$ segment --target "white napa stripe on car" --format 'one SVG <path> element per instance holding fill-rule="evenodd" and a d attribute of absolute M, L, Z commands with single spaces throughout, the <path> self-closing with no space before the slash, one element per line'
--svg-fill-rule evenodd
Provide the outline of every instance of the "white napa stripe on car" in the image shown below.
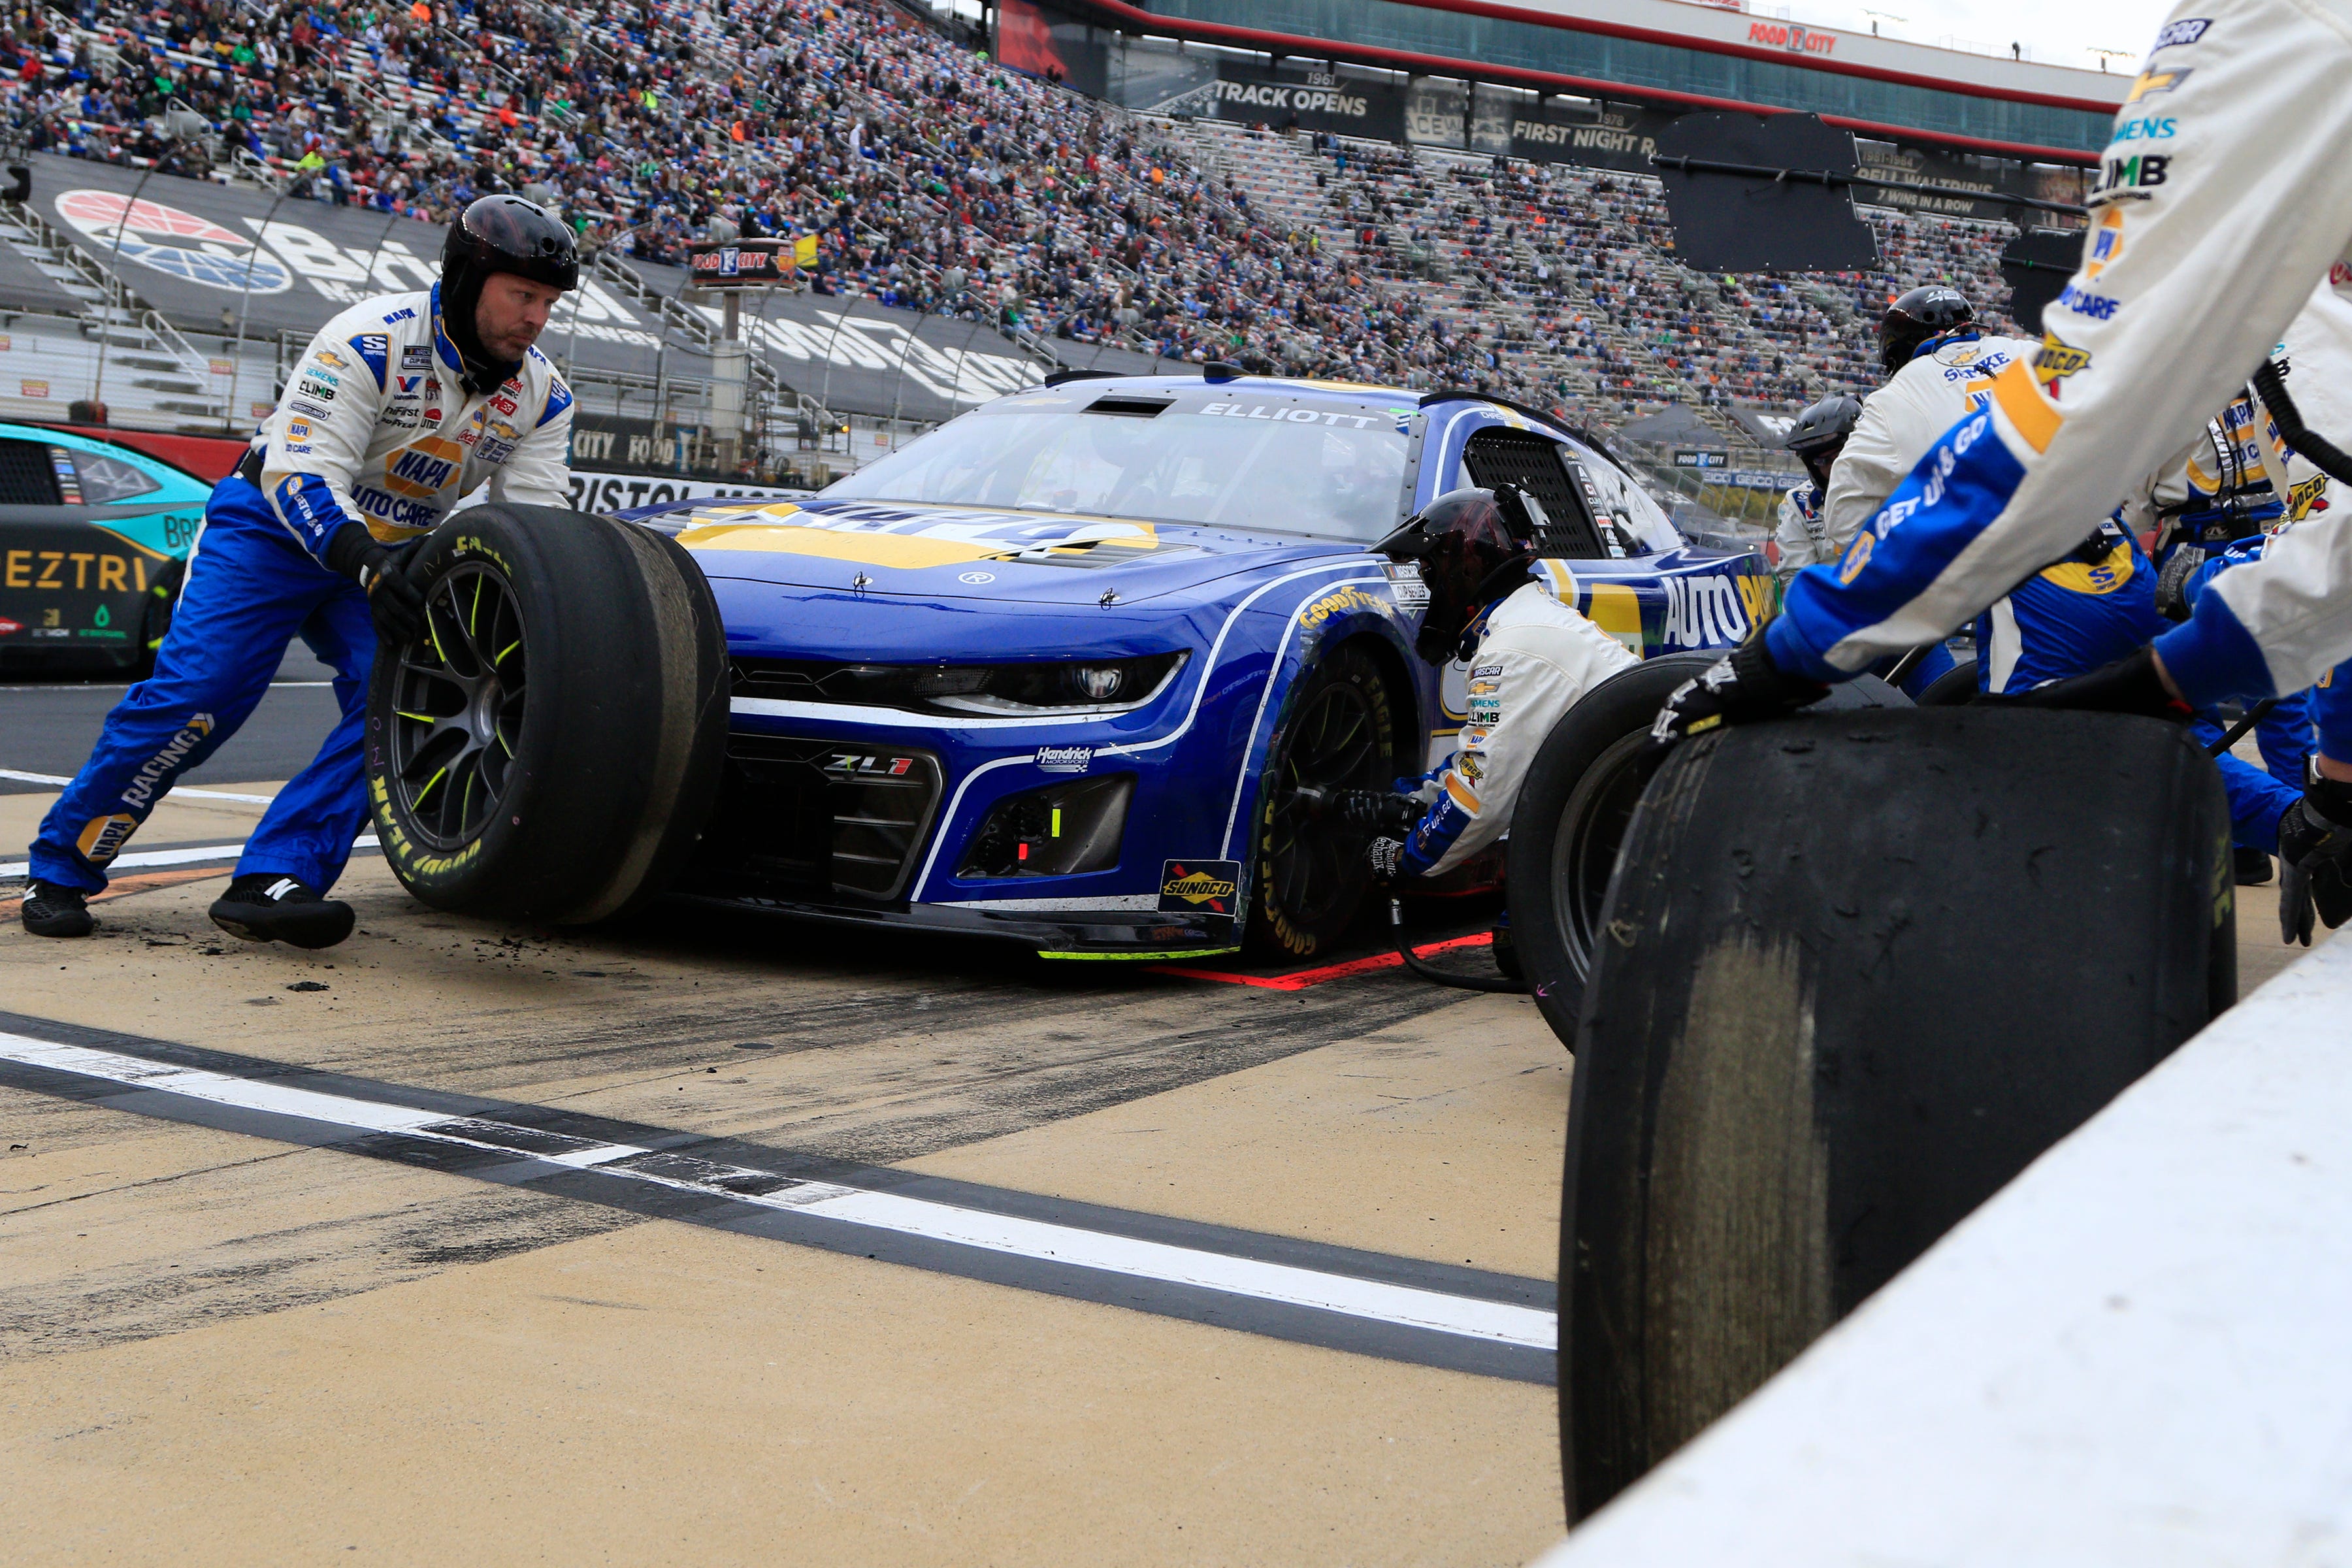
<path fill-rule="evenodd" d="M 1043 899 L 1016 899 L 936 902 L 932 907 L 1015 912 L 1108 910 L 1114 911 L 1151 910 L 1157 909 L 1157 894 L 1141 894 Z"/>
<path fill-rule="evenodd" d="M 127 869 L 194 864 L 236 858 L 247 847 L 241 842 L 222 845 L 198 846 L 120 855 L 107 864 L 105 869 L 110 873 Z M 30 873 L 28 860 L 0 862 L 0 879 L 26 877 Z M 375 848 L 381 847 L 375 835 L 366 835 L 354 839 L 353 848 Z"/>
<path fill-rule="evenodd" d="M 731 714 L 856 723 L 916 729 L 957 729 L 1062 728 L 1074 725 L 1108 723 L 1134 710 L 1132 707 L 1099 716 L 1076 713 L 1046 717 L 942 716 L 887 708 L 755 697 L 731 699 Z"/>
<path fill-rule="evenodd" d="M 597 1170 L 604 1175 L 954 1245 L 1535 1350 L 1557 1349 L 1556 1317 L 1549 1311 L 1275 1263 L 829 1183 L 796 1180 L 768 1193 L 740 1192 L 720 1183 L 749 1177 L 778 1178 L 777 1173 L 714 1165 L 698 1181 L 624 1163 L 657 1152 L 639 1146 L 577 1140 L 577 1149 L 554 1152 L 525 1152 L 521 1146 L 551 1141 L 542 1131 L 155 1061 L 114 1052 L 0 1032 L 0 1058 L 132 1088 L 360 1131 L 400 1134 L 495 1153 L 517 1161 Z"/>
<path fill-rule="evenodd" d="M 1285 574 L 1260 586 L 1232 607 L 1206 655 L 1183 721 L 1170 734 L 1149 741 L 1097 747 L 1097 756 L 1133 755 L 1173 744 L 1189 731 L 1197 719 L 1213 670 L 1216 668 L 1223 647 L 1240 615 L 1257 600 L 1283 584 L 1328 572 L 1361 570 L 1362 558 L 1340 556 L 1318 565 Z M 959 784 L 940 821 L 940 826 L 909 897 L 920 900 L 946 837 L 946 832 L 971 784 L 982 775 L 1003 766 L 1031 764 L 1031 757 L 1016 756 L 994 760 L 971 771 Z"/>

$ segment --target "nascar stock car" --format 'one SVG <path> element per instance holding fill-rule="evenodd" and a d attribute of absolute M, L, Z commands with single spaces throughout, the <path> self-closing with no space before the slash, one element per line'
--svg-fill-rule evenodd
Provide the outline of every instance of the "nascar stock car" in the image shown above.
<path fill-rule="evenodd" d="M 1542 552 L 1596 624 L 1645 657 L 1735 644 L 1771 603 L 1760 555 L 1688 547 L 1633 476 L 1577 431 L 1488 396 L 1223 374 L 1188 376 L 1064 376 L 978 407 L 810 498 L 782 502 L 686 500 L 602 520 L 491 504 L 458 515 L 432 538 L 416 568 L 429 583 L 431 636 L 376 668 L 369 763 L 379 833 L 396 872 L 427 902 L 567 920 L 593 920 L 666 885 L 691 898 L 823 920 L 1003 937 L 1064 958 L 1164 957 L 1246 947 L 1270 955 L 1315 953 L 1346 927 L 1368 889 L 1362 836 L 1324 808 L 1333 791 L 1385 785 L 1445 758 L 1466 715 L 1467 670 L 1429 668 L 1412 650 L 1425 591 L 1414 574 L 1366 549 L 1436 495 L 1463 484 L 1517 484 L 1543 506 Z"/>
<path fill-rule="evenodd" d="M 168 626 L 179 580 L 213 485 L 244 450 L 242 441 L 124 432 L 116 439 L 89 432 L 0 423 L 0 668 L 84 674 L 144 668 Z"/>

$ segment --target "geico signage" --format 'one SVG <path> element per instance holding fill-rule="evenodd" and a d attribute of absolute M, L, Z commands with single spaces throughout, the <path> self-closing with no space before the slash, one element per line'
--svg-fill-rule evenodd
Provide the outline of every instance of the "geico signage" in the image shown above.
<path fill-rule="evenodd" d="M 1832 53 L 1837 40 L 1833 34 L 1796 25 L 1759 20 L 1752 22 L 1748 41 L 1786 49 L 1790 51 L 1827 55 Z"/>

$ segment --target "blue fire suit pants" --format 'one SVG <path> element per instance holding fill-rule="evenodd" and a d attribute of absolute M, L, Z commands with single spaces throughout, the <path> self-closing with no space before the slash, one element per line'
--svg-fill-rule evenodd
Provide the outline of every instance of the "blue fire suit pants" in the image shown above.
<path fill-rule="evenodd" d="M 232 476 L 215 488 L 188 566 L 179 605 L 149 678 L 134 686 L 108 717 L 91 757 L 44 819 L 30 850 L 30 876 L 41 883 L 96 891 L 108 882 L 107 868 L 180 775 L 198 767 L 238 730 L 263 697 L 290 640 L 298 635 L 333 669 L 341 718 L 312 761 L 279 792 L 245 847 L 236 872 L 293 877 L 323 893 L 339 879 L 367 812 L 362 761 L 365 695 L 377 642 L 363 590 L 310 557 L 271 513 L 265 499 L 249 481 Z"/>

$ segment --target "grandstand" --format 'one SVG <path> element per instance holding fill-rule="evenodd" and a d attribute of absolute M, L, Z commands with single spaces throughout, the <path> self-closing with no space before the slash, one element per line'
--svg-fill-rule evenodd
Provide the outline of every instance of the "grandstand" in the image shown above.
<path fill-rule="evenodd" d="M 1734 403 L 1788 409 L 1824 391 L 1872 385 L 1871 326 L 1883 299 L 1919 281 L 1951 281 L 1997 310 L 2005 225 L 1873 211 L 1883 266 L 1868 275 L 1724 278 L 1676 262 L 1657 184 L 1649 176 L 1125 110 L 1005 68 L 912 11 L 876 0 L 734 4 L 724 19 L 688 3 L 564 6 L 528 0 L 201 4 L 38 13 L 0 40 L 7 123 L 26 149 L 265 187 L 300 200 L 443 221 L 481 192 L 514 189 L 561 209 L 591 247 L 624 263 L 674 263 L 690 238 L 733 230 L 814 240 L 815 291 L 986 324 L 1046 364 L 1105 346 L 1190 363 L 1225 358 L 1261 371 L 1482 389 L 1552 407 L 1604 430 L 1681 402 L 1735 440 Z M 205 362 L 59 270 L 40 234 L 0 231 L 2 240 L 94 314 L 158 383 Z M 179 385 L 142 389 L 157 416 L 238 424 L 244 401 Z"/>

